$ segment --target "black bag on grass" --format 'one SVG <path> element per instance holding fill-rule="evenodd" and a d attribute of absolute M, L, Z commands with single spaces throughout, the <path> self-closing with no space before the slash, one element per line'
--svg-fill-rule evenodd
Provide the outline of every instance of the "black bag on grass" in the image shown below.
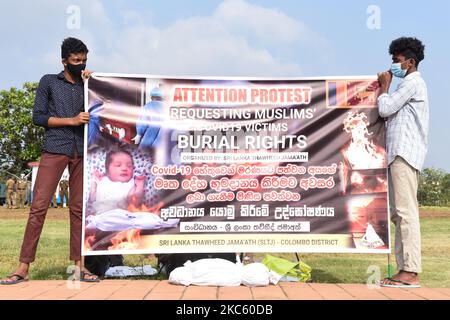
<path fill-rule="evenodd" d="M 84 263 L 85 268 L 90 272 L 95 275 L 102 278 L 110 267 L 120 266 L 124 266 L 123 255 L 106 255 L 104 256 L 86 256 Z"/>
<path fill-rule="evenodd" d="M 157 254 L 159 273 L 170 274 L 175 268 L 182 267 L 185 262 L 189 260 L 193 262 L 201 259 L 214 258 L 218 258 L 223 259 L 236 263 L 236 253 L 183 253 L 181 254 Z"/>

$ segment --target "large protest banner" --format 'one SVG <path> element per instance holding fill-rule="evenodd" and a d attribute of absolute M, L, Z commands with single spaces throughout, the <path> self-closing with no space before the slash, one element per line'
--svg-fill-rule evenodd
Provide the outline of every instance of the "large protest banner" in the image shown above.
<path fill-rule="evenodd" d="M 85 105 L 90 114 L 90 123 L 86 129 L 83 234 L 83 255 L 147 253 L 200 252 L 352 252 L 389 253 L 389 219 L 387 199 L 387 171 L 384 123 L 377 110 L 378 83 L 375 77 L 343 77 L 283 79 L 255 78 L 180 78 L 96 73 L 90 78 L 85 89 Z"/>

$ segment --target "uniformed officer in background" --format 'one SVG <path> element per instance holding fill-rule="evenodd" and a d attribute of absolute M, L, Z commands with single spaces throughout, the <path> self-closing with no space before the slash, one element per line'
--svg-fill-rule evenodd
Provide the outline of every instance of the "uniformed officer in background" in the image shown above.
<path fill-rule="evenodd" d="M 51 202 L 49 207 L 53 208 L 57 208 L 58 207 L 56 195 L 56 190 L 55 190 L 52 197 Z"/>
<path fill-rule="evenodd" d="M 69 206 L 69 182 L 68 180 L 64 178 L 59 183 L 59 192 L 61 205 L 62 209 L 65 205 L 64 204 L 64 197 L 66 200 L 66 205 Z"/>
<path fill-rule="evenodd" d="M 6 183 L 6 196 L 7 208 L 9 209 L 13 209 L 14 203 L 13 205 L 14 199 L 15 180 L 11 177 L 10 176 Z"/>
<path fill-rule="evenodd" d="M 17 201 L 19 208 L 24 208 L 26 198 L 27 190 L 27 182 L 24 174 L 21 174 L 21 179 L 18 180 L 17 185 Z"/>

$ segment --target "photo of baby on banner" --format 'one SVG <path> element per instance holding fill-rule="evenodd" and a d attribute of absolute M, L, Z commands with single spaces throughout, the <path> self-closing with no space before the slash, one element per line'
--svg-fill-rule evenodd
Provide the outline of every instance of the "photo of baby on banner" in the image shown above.
<path fill-rule="evenodd" d="M 91 105 L 89 109 L 91 113 L 91 121 L 88 128 L 88 141 L 85 178 L 88 182 L 86 191 L 85 246 L 90 249 L 112 250 L 121 248 L 121 237 L 125 234 L 136 234 L 136 230 L 154 230 L 177 227 L 179 219 L 168 219 L 164 220 L 159 217 L 159 211 L 163 204 L 159 193 L 152 188 L 153 176 L 149 174 L 149 169 L 155 162 L 158 157 L 154 147 L 162 133 L 158 124 L 162 121 L 163 102 L 162 91 L 158 84 L 144 79 L 115 79 L 128 89 L 120 92 L 108 90 L 104 83 L 99 82 L 95 97 L 90 97 Z M 91 86 L 97 85 L 93 80 Z"/>

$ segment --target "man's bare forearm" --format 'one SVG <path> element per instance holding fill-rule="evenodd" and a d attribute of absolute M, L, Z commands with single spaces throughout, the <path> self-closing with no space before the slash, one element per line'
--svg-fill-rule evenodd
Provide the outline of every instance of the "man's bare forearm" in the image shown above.
<path fill-rule="evenodd" d="M 83 124 L 85 124 L 89 122 L 89 113 L 87 112 L 80 112 L 77 116 L 70 118 L 65 118 L 49 117 L 47 126 L 50 127 L 56 127 L 75 126 L 79 126 Z"/>
<path fill-rule="evenodd" d="M 74 122 L 74 118 L 62 118 L 50 117 L 48 120 L 48 127 L 61 127 L 70 126 L 74 126 L 75 120 Z"/>

